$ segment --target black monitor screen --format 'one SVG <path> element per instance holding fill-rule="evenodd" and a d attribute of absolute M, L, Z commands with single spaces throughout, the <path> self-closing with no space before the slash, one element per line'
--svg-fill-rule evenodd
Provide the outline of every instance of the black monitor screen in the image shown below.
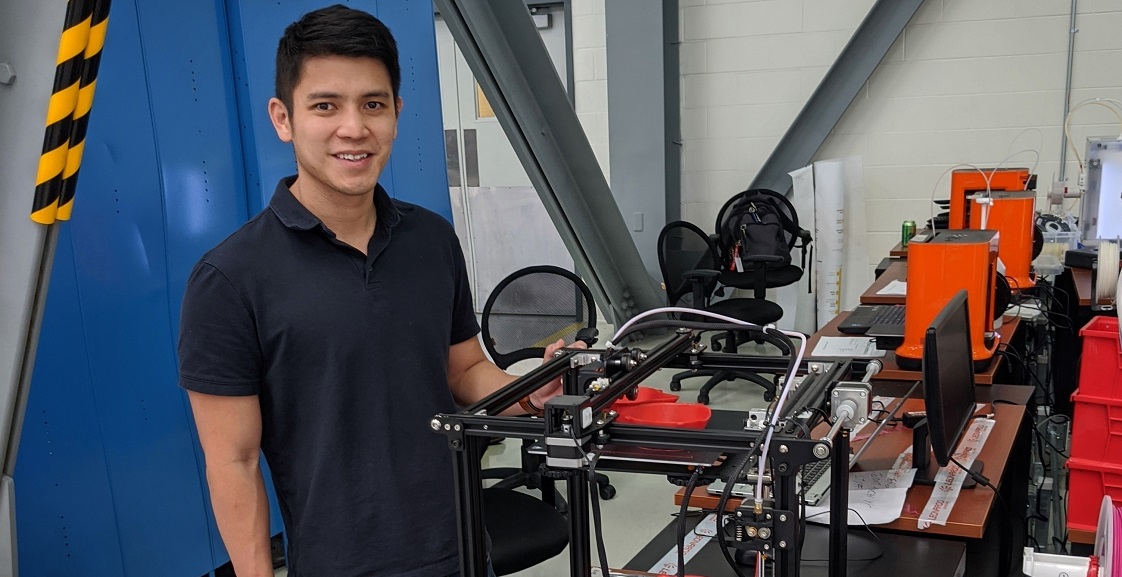
<path fill-rule="evenodd" d="M 975 409 L 975 387 L 966 290 L 962 290 L 955 294 L 934 319 L 926 332 L 922 356 L 924 395 L 931 444 L 936 461 L 941 466 L 947 466 L 962 433 L 971 419 Z"/>

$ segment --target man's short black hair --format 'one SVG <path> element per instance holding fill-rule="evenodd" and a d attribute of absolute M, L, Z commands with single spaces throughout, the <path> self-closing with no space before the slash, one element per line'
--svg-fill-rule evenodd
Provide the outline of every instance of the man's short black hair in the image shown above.
<path fill-rule="evenodd" d="M 276 58 L 275 95 L 291 112 L 294 89 L 299 80 L 303 64 L 309 57 L 340 56 L 362 58 L 371 58 L 381 61 L 386 67 L 390 77 L 394 98 L 398 96 L 401 80 L 401 75 L 397 45 L 388 27 L 374 16 L 366 12 L 337 4 L 310 12 L 287 27 L 278 44 Z"/>

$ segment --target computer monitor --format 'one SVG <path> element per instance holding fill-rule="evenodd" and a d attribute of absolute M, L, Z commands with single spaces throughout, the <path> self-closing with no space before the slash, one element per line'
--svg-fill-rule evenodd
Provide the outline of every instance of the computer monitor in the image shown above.
<path fill-rule="evenodd" d="M 937 314 L 926 331 L 922 357 L 922 371 L 927 429 L 931 450 L 939 467 L 948 465 L 962 434 L 973 417 L 976 401 L 968 306 L 967 291 L 959 290 Z M 917 474 L 917 482 L 933 481 L 933 474 L 926 474 L 927 443 L 923 442 L 922 448 L 917 446 L 913 459 L 920 470 Z M 982 463 L 976 461 L 979 472 Z"/>
<path fill-rule="evenodd" d="M 926 331 L 922 363 L 925 402 L 932 449 L 937 463 L 941 466 L 946 466 L 954 452 L 958 440 L 974 413 L 976 399 L 967 297 L 967 291 L 961 290 L 955 294 L 937 315 Z"/>

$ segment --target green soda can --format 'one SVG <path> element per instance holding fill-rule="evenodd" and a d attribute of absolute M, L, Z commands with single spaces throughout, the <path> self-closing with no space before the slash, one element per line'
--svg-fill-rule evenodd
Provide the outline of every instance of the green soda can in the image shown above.
<path fill-rule="evenodd" d="M 905 220 L 902 225 L 902 232 L 901 243 L 902 247 L 907 247 L 909 240 L 916 235 L 916 222 L 913 220 Z"/>

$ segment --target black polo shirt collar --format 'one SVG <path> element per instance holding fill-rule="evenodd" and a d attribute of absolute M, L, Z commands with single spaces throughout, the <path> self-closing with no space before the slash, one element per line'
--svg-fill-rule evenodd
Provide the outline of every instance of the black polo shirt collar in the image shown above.
<path fill-rule="evenodd" d="M 295 198 L 289 187 L 295 180 L 297 176 L 290 176 L 280 180 L 269 204 L 270 208 L 281 222 L 288 228 L 298 230 L 311 230 L 318 227 L 325 231 L 330 232 L 320 219 L 313 214 Z M 374 191 L 373 199 L 377 210 L 378 228 L 386 227 L 391 229 L 399 224 L 401 219 L 401 212 L 382 186 L 377 184 Z"/>

